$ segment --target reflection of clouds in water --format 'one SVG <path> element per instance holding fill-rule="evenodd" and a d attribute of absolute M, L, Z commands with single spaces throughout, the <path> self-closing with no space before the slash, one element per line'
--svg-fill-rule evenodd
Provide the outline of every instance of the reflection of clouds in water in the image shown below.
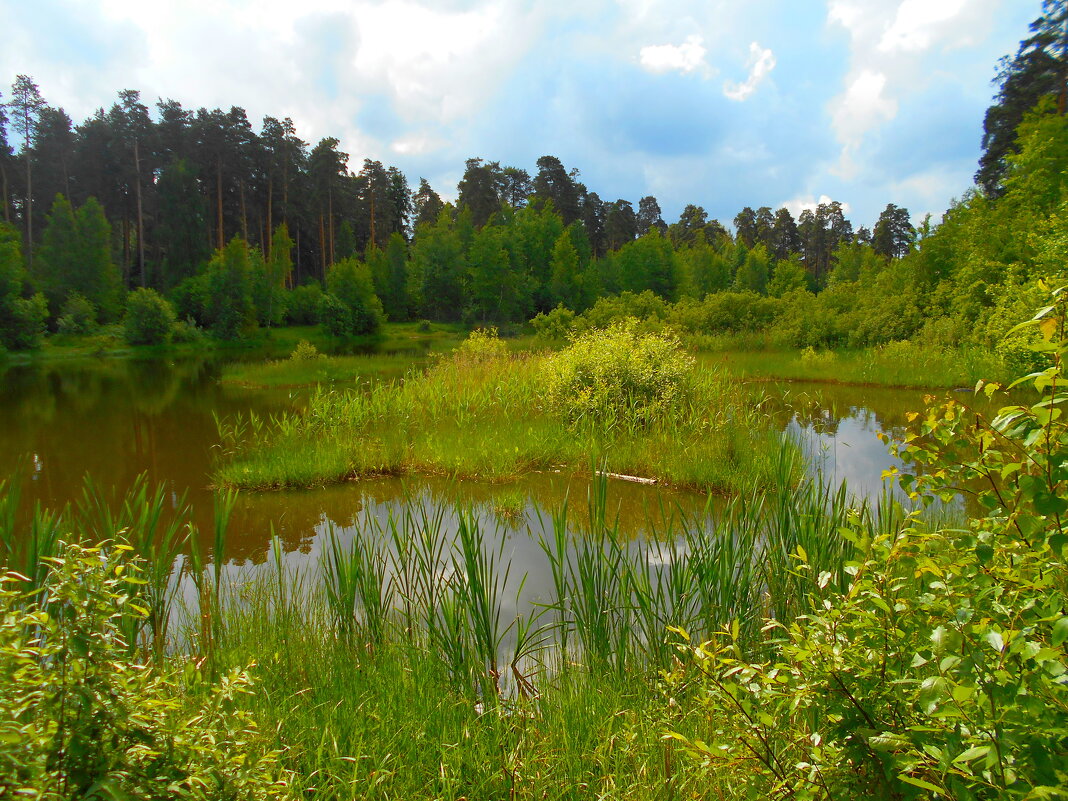
<path fill-rule="evenodd" d="M 800 443 L 806 455 L 811 474 L 821 473 L 833 486 L 845 481 L 850 492 L 859 499 L 877 499 L 883 491 L 883 472 L 893 467 L 903 470 L 905 462 L 891 452 L 890 447 L 878 439 L 878 433 L 885 433 L 893 437 L 894 432 L 885 430 L 872 410 L 853 407 L 845 414 L 839 417 L 832 433 L 811 423 L 801 424 L 796 417 L 787 425 L 787 432 Z M 896 497 L 904 498 L 899 489 L 895 488 Z"/>

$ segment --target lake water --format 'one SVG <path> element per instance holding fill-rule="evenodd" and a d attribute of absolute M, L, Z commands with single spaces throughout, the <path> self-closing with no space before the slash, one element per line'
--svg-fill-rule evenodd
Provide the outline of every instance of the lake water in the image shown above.
<path fill-rule="evenodd" d="M 251 411 L 266 415 L 301 405 L 301 392 L 244 389 L 220 383 L 220 361 L 208 358 L 144 360 L 108 359 L 0 366 L 0 476 L 20 475 L 24 500 L 55 507 L 78 501 L 86 473 L 100 486 L 123 490 L 142 472 L 154 483 L 164 483 L 175 501 L 185 492 L 201 530 L 207 537 L 212 525 L 211 473 L 218 454 L 215 418 Z M 242 494 L 231 524 L 227 556 L 237 564 L 263 562 L 272 529 L 294 562 L 313 558 L 329 525 L 345 530 L 363 515 L 386 516 L 407 494 L 425 503 L 470 504 L 480 509 L 488 525 L 499 526 L 505 536 L 530 540 L 527 529 L 540 530 L 553 510 L 568 499 L 573 515 L 582 519 L 588 483 L 585 478 L 552 473 L 531 475 L 513 484 L 498 485 L 433 478 L 378 478 L 312 490 Z M 834 482 L 846 480 L 854 493 L 864 498 L 878 494 L 883 470 L 899 462 L 876 437 L 879 432 L 900 436 L 907 412 L 923 409 L 924 391 L 848 387 L 829 384 L 763 383 L 750 385 L 755 401 L 763 402 L 776 423 L 798 438 L 810 455 L 810 462 Z M 639 535 L 649 518 L 677 508 L 688 514 L 702 511 L 707 499 L 701 495 L 611 480 L 608 503 L 626 532 Z M 503 514 L 496 508 L 521 506 L 521 514 Z"/>

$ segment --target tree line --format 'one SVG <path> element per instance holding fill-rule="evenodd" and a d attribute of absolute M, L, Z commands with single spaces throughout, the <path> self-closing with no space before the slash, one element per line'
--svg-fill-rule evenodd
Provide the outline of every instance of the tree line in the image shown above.
<path fill-rule="evenodd" d="M 668 302 L 726 291 L 778 298 L 807 292 L 834 313 L 872 305 L 871 319 L 887 319 L 882 338 L 915 335 L 922 322 L 954 316 L 957 328 L 980 320 L 1002 301 L 992 288 L 1030 273 L 1034 246 L 1025 242 L 1012 252 L 975 254 L 1009 220 L 1031 224 L 1018 216 L 1019 185 L 1029 169 L 1031 192 L 1056 197 L 1061 178 L 1048 168 L 1055 153 L 1036 163 L 1035 149 L 1058 143 L 1055 121 L 1065 115 L 1066 0 L 1047 1 L 1015 58 L 1002 61 L 998 94 L 987 115 L 978 187 L 950 209 L 940 226 L 914 229 L 907 210 L 889 203 L 872 227 L 854 229 L 841 202 L 829 201 L 795 216 L 786 208 L 742 208 L 730 230 L 694 203 L 668 225 L 655 198 L 604 201 L 553 155 L 538 158 L 533 172 L 475 157 L 467 161 L 454 204 L 445 202 L 424 178 L 413 191 L 401 170 L 367 158 L 356 173 L 334 137 L 311 146 L 300 138 L 291 120 L 265 117 L 257 133 L 241 108 L 188 111 L 172 99 L 157 103 L 153 114 L 132 89 L 76 127 L 62 108 L 52 108 L 29 76 L 18 75 L 0 112 L 0 298 L 0 323 L 7 348 L 25 346 L 10 332 L 21 326 L 67 330 L 123 319 L 129 289 L 150 288 L 165 296 L 176 318 L 231 338 L 260 325 L 328 321 L 337 334 L 374 330 L 379 320 L 433 319 L 485 323 L 522 322 L 561 306 L 579 314 L 606 297 L 648 292 Z M 981 216 L 989 226 L 960 241 L 952 233 Z M 890 296 L 883 303 L 868 297 L 875 286 Z M 1055 143 L 1032 141 L 1036 125 Z M 976 287 L 975 271 L 984 272 L 988 286 Z M 1005 261 L 1017 266 L 1006 272 L 992 267 Z"/>

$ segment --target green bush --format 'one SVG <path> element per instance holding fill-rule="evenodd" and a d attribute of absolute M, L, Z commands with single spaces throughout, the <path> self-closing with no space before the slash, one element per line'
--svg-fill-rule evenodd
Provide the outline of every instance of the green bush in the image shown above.
<path fill-rule="evenodd" d="M 313 361 L 323 358 L 323 354 L 321 354 L 313 344 L 306 340 L 300 340 L 291 354 L 289 359 L 295 362 Z"/>
<path fill-rule="evenodd" d="M 7 345 L 13 350 L 30 350 L 40 347 L 45 331 L 45 326 L 48 315 L 48 308 L 47 301 L 42 293 L 38 293 L 30 298 L 16 298 L 10 304 L 12 322 L 8 330 L 8 340 Z"/>
<path fill-rule="evenodd" d="M 127 342 L 132 345 L 155 345 L 164 344 L 170 341 L 175 327 L 175 313 L 169 302 L 153 289 L 139 288 L 128 295 L 126 316 L 124 322 L 124 335 Z"/>
<path fill-rule="evenodd" d="M 382 305 L 374 290 L 372 278 L 368 267 L 355 259 L 349 258 L 335 263 L 330 269 L 327 275 L 327 289 L 329 294 L 347 308 L 348 316 L 334 312 L 330 322 L 323 325 L 335 336 L 372 334 L 378 331 L 384 321 L 384 314 Z M 342 330 L 342 325 L 347 325 L 347 330 Z"/>
<path fill-rule="evenodd" d="M 267 748 L 251 717 L 236 700 L 252 686 L 248 675 L 237 670 L 223 676 L 216 685 L 206 681 L 193 663 L 181 660 L 161 669 L 138 663 L 122 634 L 128 618 L 143 618 L 145 612 L 129 601 L 137 595 L 138 563 L 125 560 L 126 547 L 66 547 L 61 558 L 51 559 L 43 593 L 26 599 L 23 576 L 7 572 L 0 580 L 0 797 L 56 799 L 124 798 L 155 799 L 175 798 L 252 800 L 285 797 L 287 776 L 278 766 L 278 753 Z"/>
<path fill-rule="evenodd" d="M 852 552 L 837 574 L 814 571 L 800 547 L 793 555 L 796 575 L 808 577 L 810 613 L 793 620 L 767 620 L 770 643 L 743 643 L 735 626 L 700 646 L 687 646 L 691 661 L 668 681 L 672 692 L 686 692 L 713 721 L 704 740 L 675 736 L 711 772 L 744 779 L 748 797 L 832 798 L 1059 799 L 1068 787 L 1068 593 L 1068 425 L 1059 412 L 1066 402 L 1064 360 L 1068 352 L 1068 286 L 1057 288 L 1030 326 L 1052 366 L 1022 379 L 1036 390 L 1037 402 L 1005 407 L 990 421 L 956 400 L 932 406 L 914 421 L 900 454 L 919 468 L 899 481 L 914 501 L 951 500 L 964 490 L 974 495 L 977 514 L 965 529 L 929 530 L 915 514 L 870 536 L 860 524 L 841 528 Z M 991 397 L 1000 389 L 991 383 L 983 391 Z"/>
<path fill-rule="evenodd" d="M 334 295 L 328 293 L 322 295 L 319 302 L 318 319 L 325 332 L 330 335 L 339 337 L 351 335 L 353 329 L 351 309 Z"/>
<path fill-rule="evenodd" d="M 566 341 L 572 332 L 576 316 L 574 312 L 561 304 L 547 313 L 540 313 L 530 321 L 538 340 L 544 343 L 551 344 Z"/>
<path fill-rule="evenodd" d="M 319 308 L 323 293 L 318 281 L 296 287 L 288 293 L 286 304 L 286 318 L 291 325 L 314 325 L 319 323 Z"/>
<path fill-rule="evenodd" d="M 56 324 L 57 332 L 61 334 L 71 334 L 76 335 L 92 333 L 96 329 L 97 323 L 97 313 L 94 305 L 81 294 L 73 293 L 68 298 L 64 304 Z"/>
<path fill-rule="evenodd" d="M 197 325 L 202 326 L 206 325 L 204 314 L 206 301 L 207 283 L 204 275 L 187 277 L 169 292 L 169 299 L 178 318 L 184 320 L 193 320 Z"/>
<path fill-rule="evenodd" d="M 492 327 L 487 329 L 475 329 L 457 348 L 454 355 L 455 360 L 462 363 L 478 363 L 495 360 L 507 356 L 508 352 L 507 346 L 499 337 L 497 328 Z"/>
<path fill-rule="evenodd" d="M 637 332 L 637 320 L 623 320 L 607 329 L 591 331 L 576 338 L 569 347 L 547 359 L 544 375 L 547 402 L 552 409 L 572 421 L 601 421 L 620 416 L 632 422 L 648 423 L 686 396 L 694 366 L 694 359 L 683 352 L 677 339 L 667 334 L 641 334 Z"/>

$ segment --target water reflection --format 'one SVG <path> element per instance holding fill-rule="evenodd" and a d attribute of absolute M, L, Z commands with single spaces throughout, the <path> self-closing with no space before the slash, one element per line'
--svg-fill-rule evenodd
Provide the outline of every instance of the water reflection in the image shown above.
<path fill-rule="evenodd" d="M 91 474 L 98 485 L 121 493 L 143 471 L 151 482 L 166 484 L 175 503 L 187 491 L 197 525 L 204 533 L 212 531 L 211 474 L 217 439 L 215 417 L 251 411 L 267 415 L 300 403 L 299 395 L 285 391 L 265 392 L 222 385 L 218 358 L 191 357 L 181 359 L 91 360 L 7 366 L 0 373 L 0 476 L 18 472 L 23 477 L 25 500 L 59 508 L 80 498 L 85 474 Z M 385 515 L 408 493 L 443 503 L 475 506 L 502 524 L 506 537 L 529 540 L 544 528 L 534 509 L 551 510 L 569 499 L 573 520 L 585 517 L 586 479 L 565 474 L 535 474 L 511 486 L 449 481 L 442 478 L 376 479 L 305 491 L 243 494 L 235 511 L 229 545 L 230 556 L 237 564 L 264 562 L 272 529 L 288 553 L 298 560 L 318 553 L 324 530 L 331 524 L 345 530 L 364 514 Z M 901 437 L 908 412 L 924 408 L 924 391 L 820 385 L 758 383 L 750 387 L 779 425 L 802 442 L 814 465 L 834 482 L 845 480 L 857 496 L 874 497 L 881 491 L 883 470 L 902 464 L 876 436 Z M 613 482 L 610 498 L 623 530 L 634 536 L 647 529 L 650 516 L 668 514 L 677 507 L 691 514 L 703 508 L 705 497 L 634 484 Z M 511 517 L 493 512 L 496 507 L 513 509 Z"/>

